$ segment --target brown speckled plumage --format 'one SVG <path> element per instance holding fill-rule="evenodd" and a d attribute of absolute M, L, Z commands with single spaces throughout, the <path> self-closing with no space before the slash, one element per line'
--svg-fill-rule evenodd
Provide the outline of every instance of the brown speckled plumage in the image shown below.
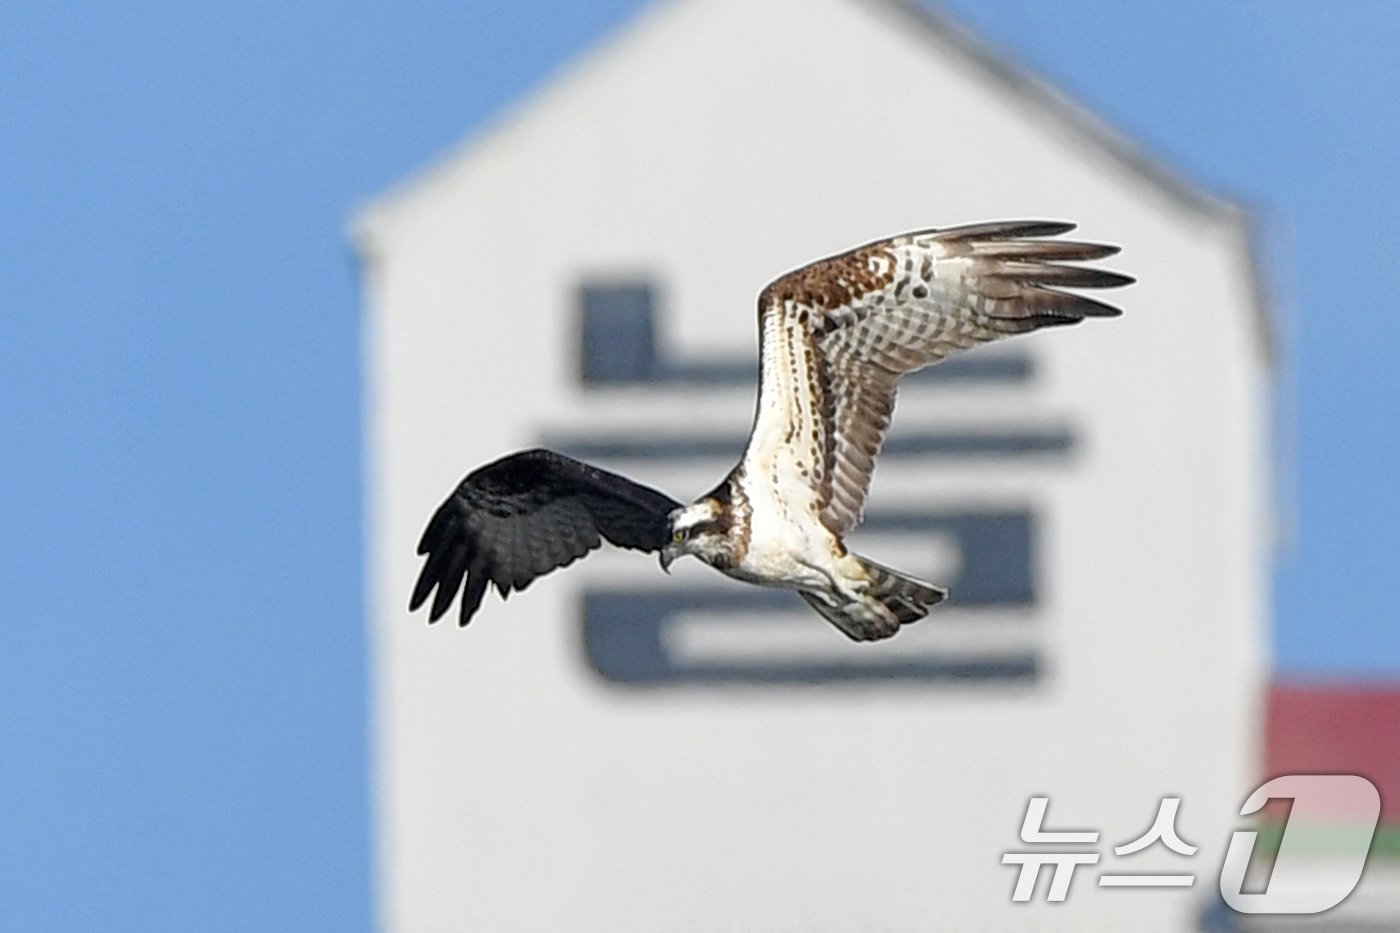
<path fill-rule="evenodd" d="M 1102 288 L 1128 284 L 1132 278 L 1103 270 L 1059 263 L 1098 259 L 1117 253 L 1116 246 L 1045 239 L 1074 229 L 1072 223 L 1012 221 L 916 232 L 870 243 L 783 275 L 763 290 L 759 300 L 759 317 L 780 316 L 785 338 L 803 343 L 802 352 L 781 354 L 790 364 L 803 356 L 810 360 L 808 373 L 794 375 L 793 383 L 810 393 L 817 417 L 808 419 L 802 406 L 763 403 L 755 433 L 778 430 L 788 443 L 800 443 L 820 459 L 812 468 L 821 521 L 838 537 L 858 524 L 877 456 L 890 424 L 899 377 L 974 345 L 1047 326 L 1075 323 L 1089 316 L 1116 316 L 1118 309 L 1062 288 Z M 766 345 L 762 353 L 765 366 L 774 355 Z"/>

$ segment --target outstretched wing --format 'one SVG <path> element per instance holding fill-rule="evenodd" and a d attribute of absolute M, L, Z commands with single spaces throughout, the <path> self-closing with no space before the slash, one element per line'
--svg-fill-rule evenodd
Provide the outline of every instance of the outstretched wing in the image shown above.
<path fill-rule="evenodd" d="M 899 376 L 937 362 L 957 350 L 1047 326 L 1076 323 L 1087 317 L 1118 316 L 1117 308 L 1065 289 L 1104 288 L 1130 284 L 1133 278 L 1109 271 L 1060 263 L 1100 259 L 1119 252 L 1116 246 L 1048 239 L 1075 229 L 1073 223 L 1013 220 L 915 232 L 869 244 L 793 271 L 767 286 L 759 299 L 762 371 L 759 410 L 746 459 L 749 468 L 767 469 L 806 483 L 822 521 L 834 534 L 842 535 L 859 522 L 877 455 L 889 426 Z"/>
<path fill-rule="evenodd" d="M 681 504 L 662 493 L 552 451 L 535 449 L 507 456 L 470 473 L 431 518 L 416 551 L 427 558 L 410 599 L 409 611 L 417 610 L 437 587 L 428 618 L 432 623 L 444 614 L 466 578 L 460 610 L 460 625 L 467 625 L 491 582 L 504 600 L 512 589 L 523 590 L 538 577 L 569 564 L 600 546 L 602 538 L 619 547 L 655 552 L 665 545 L 668 514 Z"/>

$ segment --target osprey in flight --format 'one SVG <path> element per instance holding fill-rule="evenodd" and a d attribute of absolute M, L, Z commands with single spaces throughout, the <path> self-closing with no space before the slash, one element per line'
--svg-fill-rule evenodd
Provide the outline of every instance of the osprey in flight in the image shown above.
<path fill-rule="evenodd" d="M 1119 273 L 1062 263 L 1100 259 L 1119 252 L 1115 246 L 1051 239 L 1075 228 L 1071 223 L 1015 220 L 920 231 L 874 242 L 792 271 L 766 287 L 759 297 L 760 371 L 756 418 L 743 457 L 716 489 L 688 505 L 615 474 L 542 448 L 516 453 L 472 471 L 433 515 L 417 548 L 427 558 L 410 600 L 410 612 L 436 592 L 428 615 L 433 622 L 445 613 L 465 580 L 459 623 L 468 624 L 491 583 L 502 597 L 608 543 L 659 554 L 663 570 L 682 555 L 693 555 L 725 574 L 746 582 L 795 590 L 822 616 L 855 641 L 887 638 L 946 598 L 947 591 L 848 551 L 842 538 L 859 523 L 877 456 L 889 427 L 899 378 L 974 345 L 1048 326 L 1119 315 L 1121 310 L 1067 289 L 1118 287 L 1134 280 Z"/>

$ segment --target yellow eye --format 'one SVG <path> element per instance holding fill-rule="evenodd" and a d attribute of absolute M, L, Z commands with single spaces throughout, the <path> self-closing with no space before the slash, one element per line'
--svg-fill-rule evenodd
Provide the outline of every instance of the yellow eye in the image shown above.
<path fill-rule="evenodd" d="M 684 539 L 684 532 L 678 530 L 672 533 L 672 542 L 679 545 Z"/>

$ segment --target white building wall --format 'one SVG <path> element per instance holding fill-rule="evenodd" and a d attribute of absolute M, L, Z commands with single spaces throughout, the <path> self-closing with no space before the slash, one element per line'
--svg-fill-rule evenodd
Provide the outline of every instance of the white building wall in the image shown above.
<path fill-rule="evenodd" d="M 1247 246 L 1234 212 L 1157 184 L 1036 98 L 1011 90 L 896 5 L 878 0 L 688 0 L 659 6 L 453 157 L 368 210 L 358 232 L 365 267 L 369 429 L 369 581 L 374 656 L 380 898 L 386 929 L 718 930 L 1187 929 L 1214 886 L 1227 837 L 1256 772 L 1256 708 L 1266 657 L 1266 371 Z M 1141 281 L 1113 296 L 1126 315 L 1007 343 L 1034 358 L 1028 386 L 916 386 L 904 392 L 893 430 L 1068 425 L 1076 441 L 1068 456 L 882 461 L 871 506 L 1032 506 L 1037 517 L 1036 603 L 1029 616 L 946 607 L 885 645 L 851 645 L 812 614 L 810 637 L 778 648 L 881 660 L 1030 644 L 1040 655 L 1039 676 L 1025 682 L 626 688 L 599 678 L 580 649 L 578 601 L 583 589 L 611 582 L 655 588 L 715 582 L 697 565 L 666 579 L 637 554 L 602 553 L 501 603 L 489 595 L 472 627 L 426 626 L 404 608 L 420 563 L 413 549 L 430 513 L 468 468 L 549 436 L 669 430 L 739 432 L 752 415 L 752 388 L 584 391 L 577 378 L 576 290 L 583 277 L 648 275 L 662 286 L 664 350 L 687 360 L 754 355 L 756 293 L 781 271 L 893 231 L 1009 216 L 1076 219 L 1084 237 L 1125 246 L 1112 263 Z M 1002 865 L 1032 794 L 1051 795 L 1051 825 L 1102 830 L 1103 864 L 1080 874 L 1065 904 L 1011 905 L 1014 870 Z M 1202 849 L 1189 860 L 1160 849 L 1115 863 L 1111 848 L 1144 832 L 1164 795 L 1182 796 L 1181 834 Z M 683 499 L 705 492 L 731 463 L 608 462 Z M 1199 880 L 1186 891 L 1096 890 L 1098 871 L 1193 871 Z M 916 572 L 934 556 L 874 538 L 867 551 Z"/>

